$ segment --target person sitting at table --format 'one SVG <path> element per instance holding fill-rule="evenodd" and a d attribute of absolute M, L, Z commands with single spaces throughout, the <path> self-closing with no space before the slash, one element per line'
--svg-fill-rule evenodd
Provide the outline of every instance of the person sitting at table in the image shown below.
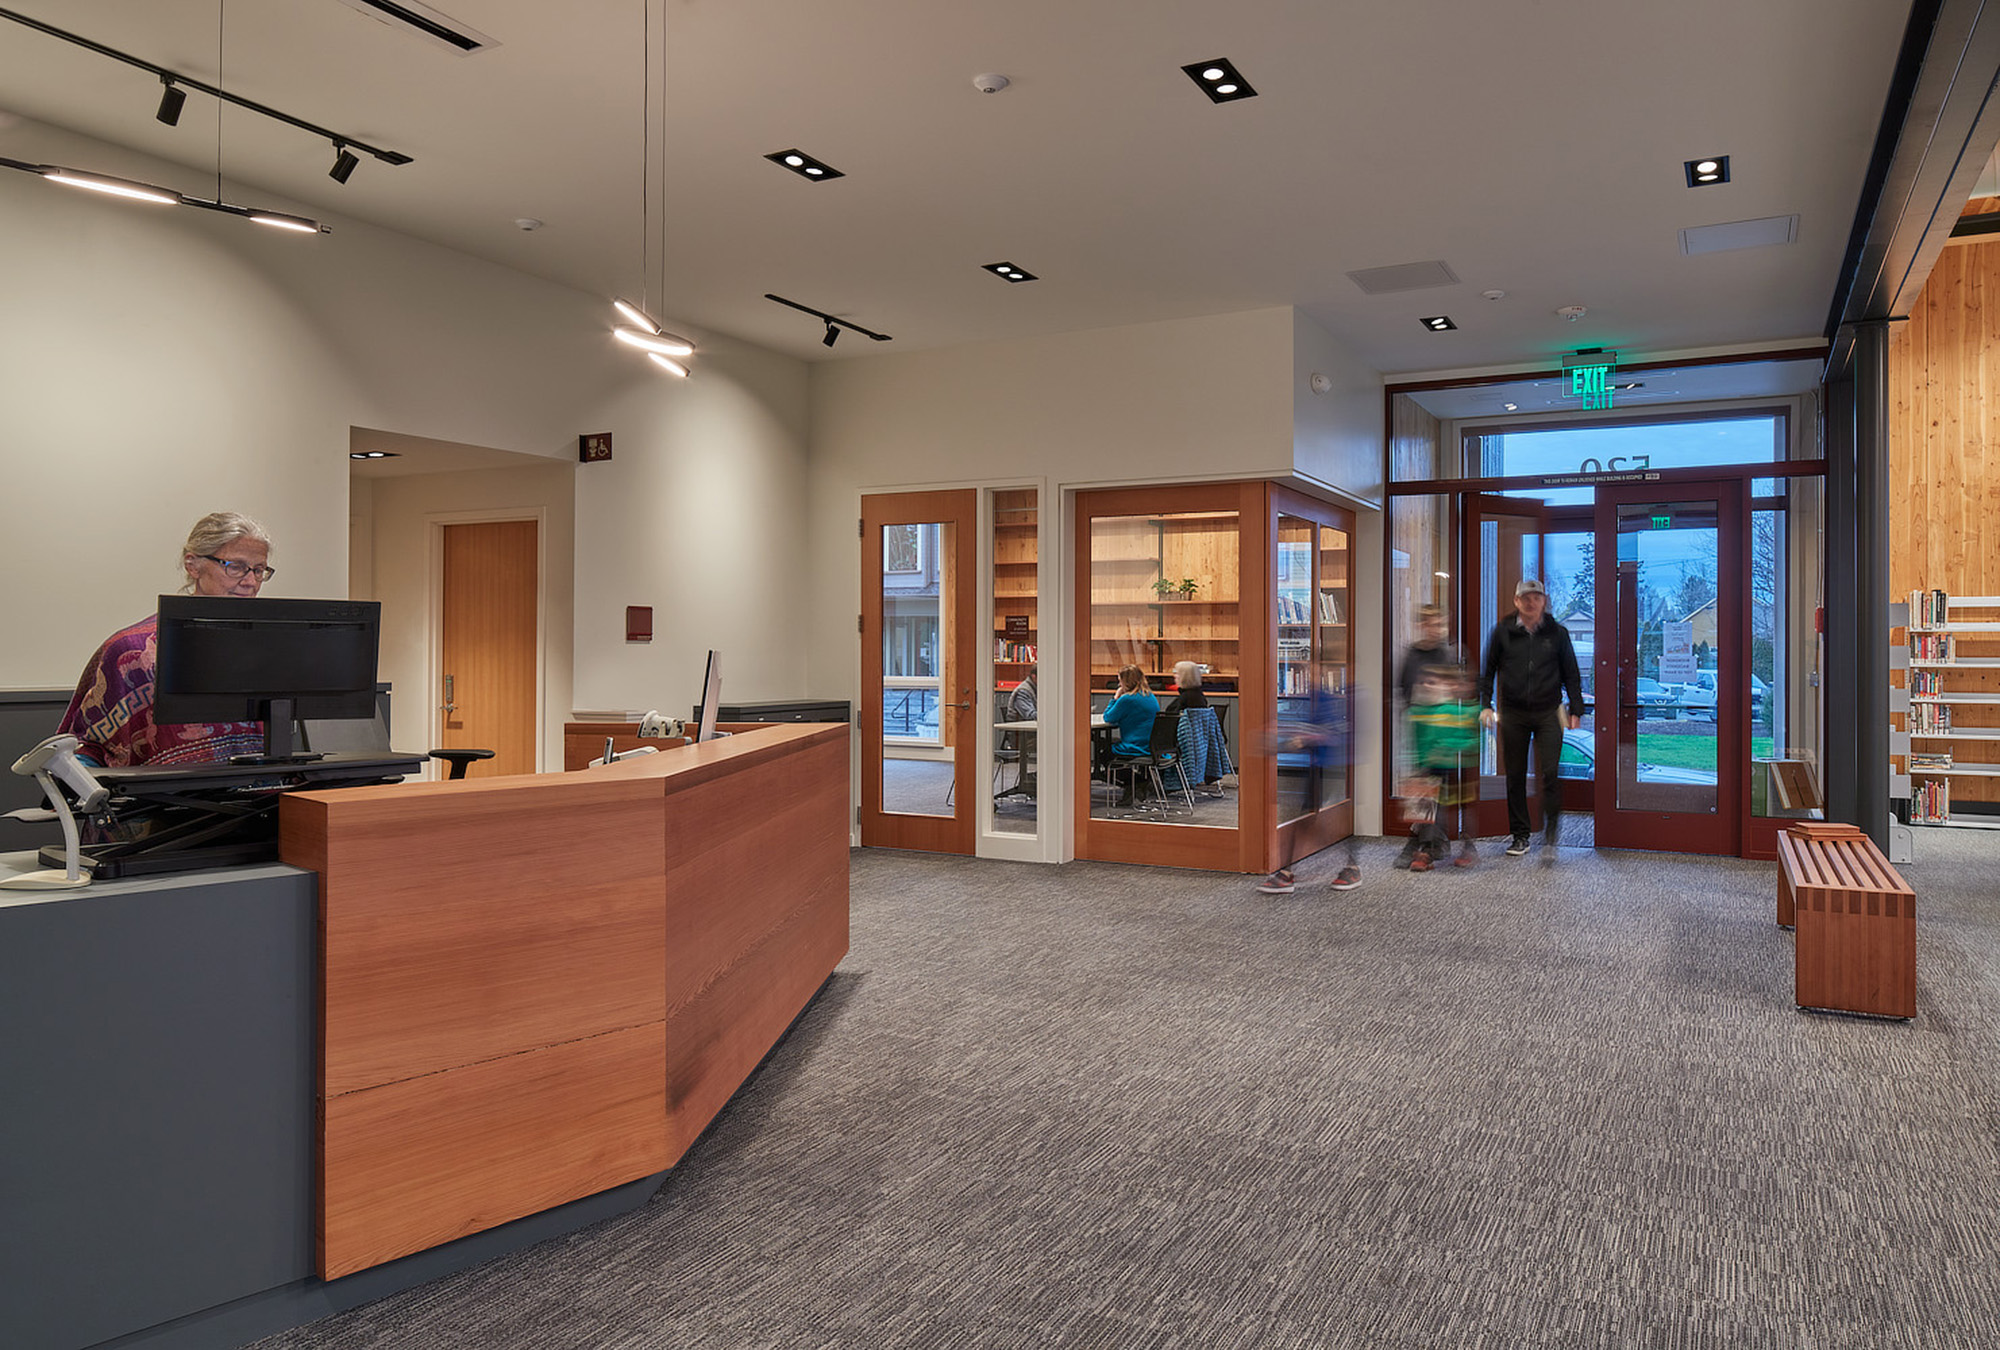
<path fill-rule="evenodd" d="M 227 761 L 232 755 L 259 753 L 264 747 L 263 725 L 256 722 L 156 724 L 152 717 L 156 664 L 157 614 L 119 630 L 104 641 L 87 664 L 57 732 L 78 737 L 80 758 L 96 766 L 118 768 L 148 764 L 169 765 Z M 233 511 L 206 515 L 194 525 L 181 549 L 182 592 L 211 597 L 255 597 L 275 570 L 267 565 L 272 543 L 261 524 Z"/>
<path fill-rule="evenodd" d="M 1118 739 L 1111 747 L 1107 764 L 1115 768 L 1121 761 L 1128 762 L 1149 757 L 1153 726 L 1159 714 L 1159 703 L 1147 687 L 1143 671 L 1137 665 L 1126 665 L 1118 671 L 1118 692 L 1103 711 L 1105 725 L 1118 729 Z M 1129 785 L 1121 798 L 1121 804 L 1128 803 L 1133 795 Z"/>
<path fill-rule="evenodd" d="M 1202 686 L 1202 667 L 1197 663 L 1190 661 L 1182 661 L 1175 664 L 1176 696 L 1162 711 L 1161 715 L 1177 719 L 1181 711 L 1190 708 L 1205 708 L 1211 706 Z"/>
<path fill-rule="evenodd" d="M 1023 678 L 1011 693 L 1008 702 L 1008 720 L 1019 721 L 1037 721 L 1037 701 L 1036 678 L 1038 666 L 1030 665 Z"/>

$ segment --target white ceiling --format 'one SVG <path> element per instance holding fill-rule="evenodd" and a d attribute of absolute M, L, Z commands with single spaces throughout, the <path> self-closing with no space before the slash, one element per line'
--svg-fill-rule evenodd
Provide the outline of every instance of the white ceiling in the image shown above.
<path fill-rule="evenodd" d="M 232 92 L 415 158 L 400 168 L 365 159 L 344 187 L 328 179 L 332 148 L 309 134 L 232 108 L 223 114 L 222 165 L 232 199 L 288 198 L 331 222 L 370 221 L 598 294 L 640 291 L 643 238 L 655 261 L 648 299 L 670 318 L 815 361 L 1290 304 L 1303 307 L 1371 367 L 1389 374 L 1542 363 L 1569 347 L 1603 345 L 1630 355 L 1816 337 L 1822 332 L 1908 10 L 1901 0 L 1686 0 L 1674 3 L 1279 0 L 849 0 L 443 0 L 436 8 L 501 45 L 458 57 L 329 0 L 7 0 L 7 7 L 212 83 L 219 81 Z M 217 102 L 193 93 L 178 129 L 157 124 L 155 77 L 12 23 L 0 23 L 0 109 L 185 164 L 178 189 L 214 189 Z M 1681 228 L 1797 213 L 1795 244 L 1691 257 L 1680 253 Z M 657 50 L 665 26 L 665 106 L 651 144 L 667 165 L 664 193 L 643 186 L 646 18 Z M 1346 272 L 1430 260 L 1446 261 L 1460 285 L 1368 297 Z M 1179 67 L 1230 58 L 1262 96 L 1211 106 Z M 823 347 L 818 322 L 763 299 L 773 291 L 895 337 Z M 797 146 L 847 175 L 810 184 L 761 158 Z M 1732 183 L 1689 190 L 1683 160 L 1729 153 Z M 979 269 L 1003 259 L 1042 278 L 1012 286 Z M 1005 73 L 1013 87 L 989 96 L 972 87 L 978 72 Z M 1442 312 L 1459 330 L 1432 334 L 1417 319 Z M 1566 304 L 1589 309 L 1574 325 L 1554 316 Z"/>

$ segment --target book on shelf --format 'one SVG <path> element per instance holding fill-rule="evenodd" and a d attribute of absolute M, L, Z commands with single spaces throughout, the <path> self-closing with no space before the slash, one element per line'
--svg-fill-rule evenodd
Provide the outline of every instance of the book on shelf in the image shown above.
<path fill-rule="evenodd" d="M 1941 696 L 1943 692 L 1942 676 L 1940 672 L 1928 670 L 1912 670 L 1908 677 L 1908 694 L 1913 699 L 1936 698 Z"/>
<path fill-rule="evenodd" d="M 1911 591 L 1909 599 L 1909 623 L 1911 627 L 1932 628 L 1942 626 L 1948 621 L 1949 598 L 1947 593 L 1941 589 L 1924 590 L 1919 589 Z"/>
<path fill-rule="evenodd" d="M 1953 765 L 1953 758 L 1951 752 L 1921 752 L 1911 751 L 1908 756 L 1910 771 L 1915 772 L 1921 770 L 1941 770 L 1950 769 Z"/>
<path fill-rule="evenodd" d="M 1950 732 L 1952 709 L 1949 704 L 1937 703 L 1912 704 L 1908 714 L 1909 722 L 1908 729 L 1914 734 L 1937 734 Z"/>
<path fill-rule="evenodd" d="M 1004 639 L 995 639 L 995 658 L 996 662 L 1034 664 L 1037 660 L 1037 648 L 1036 644 L 1009 641 Z"/>
<path fill-rule="evenodd" d="M 1910 814 L 1913 822 L 1928 824 L 1948 824 L 1950 812 L 1950 784 L 1948 779 L 1928 780 L 1914 786 L 1910 799 Z"/>
<path fill-rule="evenodd" d="M 1320 618 L 1322 623 L 1340 624 L 1345 622 L 1340 596 L 1337 592 L 1323 591 L 1320 594 Z"/>
<path fill-rule="evenodd" d="M 1912 633 L 1909 638 L 1910 660 L 1918 662 L 1947 663 L 1954 661 L 1952 634 L 1938 634 Z"/>

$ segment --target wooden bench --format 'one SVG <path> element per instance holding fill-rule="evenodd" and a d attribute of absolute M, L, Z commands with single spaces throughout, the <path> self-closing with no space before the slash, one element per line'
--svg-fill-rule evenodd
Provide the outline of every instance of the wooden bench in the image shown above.
<path fill-rule="evenodd" d="M 1813 824 L 1782 831 L 1777 837 L 1780 867 L 1776 921 L 1795 928 L 1795 1002 L 1799 1007 L 1851 1012 L 1906 1019 L 1915 1016 L 1915 894 L 1868 837 L 1854 827 Z"/>

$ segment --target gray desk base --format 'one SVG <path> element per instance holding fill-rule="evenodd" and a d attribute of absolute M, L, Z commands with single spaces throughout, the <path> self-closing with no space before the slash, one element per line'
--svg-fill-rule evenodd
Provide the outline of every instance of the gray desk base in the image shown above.
<path fill-rule="evenodd" d="M 7 1100 L 0 1121 L 0 1322 L 9 1350 L 73 1350 L 106 1343 L 188 1350 L 230 1347 L 354 1306 L 637 1207 L 658 1188 L 664 1173 L 333 1283 L 313 1279 L 316 888 L 312 873 L 275 865 L 101 883 L 77 892 L 0 892 L 0 1079 Z M 34 870 L 33 854 L 0 855 L 0 874 Z"/>

